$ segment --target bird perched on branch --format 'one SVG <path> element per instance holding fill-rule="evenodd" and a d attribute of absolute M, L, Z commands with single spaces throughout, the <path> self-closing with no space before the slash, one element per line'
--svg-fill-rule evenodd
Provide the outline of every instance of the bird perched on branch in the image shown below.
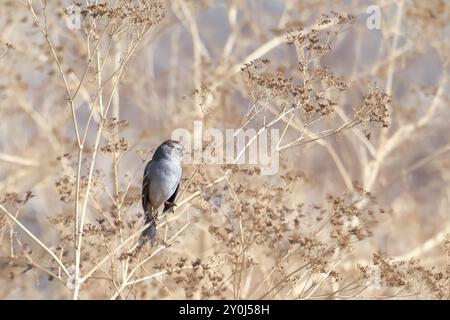
<path fill-rule="evenodd" d="M 176 141 L 172 140 L 167 140 L 160 145 L 154 153 L 153 157 L 146 166 L 144 172 L 142 188 L 142 203 L 145 215 L 145 224 L 151 223 L 142 233 L 139 241 L 141 246 L 149 240 L 154 240 L 156 235 L 156 221 L 159 209 L 164 204 L 163 213 L 175 206 L 175 200 L 179 189 L 182 172 L 181 164 L 183 155 L 183 146 Z"/>

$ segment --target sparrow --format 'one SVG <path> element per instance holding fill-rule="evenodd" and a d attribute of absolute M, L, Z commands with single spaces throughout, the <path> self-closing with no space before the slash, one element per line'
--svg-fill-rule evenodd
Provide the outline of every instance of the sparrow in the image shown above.
<path fill-rule="evenodd" d="M 182 166 L 183 148 L 181 144 L 173 140 L 167 140 L 160 145 L 155 151 L 153 156 L 144 169 L 142 188 L 142 203 L 145 219 L 145 224 L 151 223 L 142 233 L 140 239 L 141 246 L 149 240 L 154 240 L 156 235 L 156 221 L 159 209 L 164 204 L 163 211 L 164 213 L 175 206 L 175 200 L 179 189 L 182 172 Z"/>

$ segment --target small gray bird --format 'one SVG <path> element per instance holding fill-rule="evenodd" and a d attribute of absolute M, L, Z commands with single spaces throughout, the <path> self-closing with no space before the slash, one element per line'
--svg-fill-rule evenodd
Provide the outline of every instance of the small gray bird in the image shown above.
<path fill-rule="evenodd" d="M 144 172 L 142 188 L 142 203 L 145 215 L 145 224 L 151 223 L 148 228 L 144 230 L 140 238 L 140 244 L 143 245 L 148 240 L 154 240 L 156 233 L 156 220 L 158 213 L 158 209 L 164 204 L 163 213 L 175 206 L 175 199 L 179 189 L 182 172 L 181 162 L 183 155 L 183 146 L 176 141 L 172 140 L 167 140 L 160 145 L 156 150 L 152 158 L 146 166 Z"/>

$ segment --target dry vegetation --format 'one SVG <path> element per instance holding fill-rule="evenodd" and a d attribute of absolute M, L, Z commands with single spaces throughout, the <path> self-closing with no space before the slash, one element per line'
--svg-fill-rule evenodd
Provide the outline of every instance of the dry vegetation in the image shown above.
<path fill-rule="evenodd" d="M 449 118 L 450 4 L 443 0 L 374 1 L 381 9 L 382 28 L 371 30 L 366 25 L 368 1 L 300 1 L 124 0 L 72 2 L 56 0 L 5 0 L 0 3 L 0 273 L 0 299 L 55 299 L 350 299 L 355 298 L 450 299 L 450 160 Z M 280 129 L 280 171 L 274 176 L 259 175 L 260 167 L 247 165 L 185 164 L 181 193 L 174 212 L 159 218 L 158 243 L 128 255 L 143 228 L 140 188 L 143 169 L 154 148 L 177 128 L 192 129 L 195 120 L 202 120 L 204 128 L 255 128 L 259 135 L 270 129 Z M 69 28 L 66 19 L 73 11 L 79 13 L 80 29 Z"/>

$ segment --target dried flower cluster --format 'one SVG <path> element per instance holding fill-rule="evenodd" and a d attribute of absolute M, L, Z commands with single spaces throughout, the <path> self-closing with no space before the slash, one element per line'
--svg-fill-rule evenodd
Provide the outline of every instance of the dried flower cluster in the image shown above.
<path fill-rule="evenodd" d="M 363 104 L 356 111 L 356 117 L 357 121 L 362 122 L 366 121 L 368 119 L 372 122 L 381 124 L 386 129 L 389 125 L 389 114 L 388 107 L 391 101 L 390 96 L 383 92 L 378 88 L 375 87 L 374 89 L 367 93 L 363 95 Z"/>
<path fill-rule="evenodd" d="M 130 23 L 134 25 L 143 25 L 150 26 L 158 24 L 164 17 L 165 10 L 163 4 L 158 1 L 149 1 L 151 2 L 144 1 L 120 0 L 115 6 L 111 6 L 107 3 L 93 4 L 82 8 L 82 3 L 74 2 L 71 7 L 65 9 L 65 15 L 71 15 L 78 12 L 78 10 L 83 17 L 89 17 L 93 19 L 103 18 L 109 20 L 117 19 L 125 23 Z M 77 7 L 76 11 L 73 7 Z"/>

